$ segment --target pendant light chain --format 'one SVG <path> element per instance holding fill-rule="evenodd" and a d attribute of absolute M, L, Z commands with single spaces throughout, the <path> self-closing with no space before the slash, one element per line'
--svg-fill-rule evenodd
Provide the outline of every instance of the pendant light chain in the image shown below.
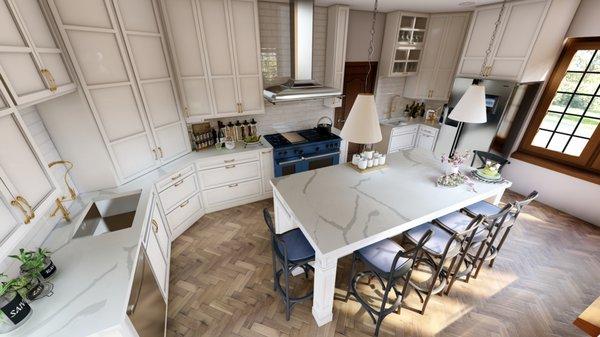
<path fill-rule="evenodd" d="M 369 92 L 368 91 L 368 82 L 370 73 L 372 69 L 371 66 L 371 59 L 374 49 L 374 36 L 375 32 L 376 18 L 378 6 L 378 0 L 374 0 L 374 7 L 372 17 L 371 27 L 370 34 L 370 41 L 368 51 L 368 71 L 366 75 L 365 82 L 365 93 Z"/>
<path fill-rule="evenodd" d="M 485 53 L 485 55 L 480 72 L 480 76 L 484 78 L 488 76 L 485 74 L 486 70 L 486 66 L 493 47 L 494 42 L 500 25 L 501 24 L 501 20 L 505 10 L 506 0 L 504 0 L 500 9 L 500 11 L 497 19 L 494 25 L 494 27 L 490 41 L 487 49 Z"/>

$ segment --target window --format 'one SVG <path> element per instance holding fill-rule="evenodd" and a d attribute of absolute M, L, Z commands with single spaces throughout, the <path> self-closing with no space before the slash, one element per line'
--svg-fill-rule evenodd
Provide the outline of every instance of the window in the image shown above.
<path fill-rule="evenodd" d="M 519 149 L 520 153 L 540 158 L 564 166 L 568 166 L 571 173 L 574 168 L 596 177 L 600 170 L 599 159 L 600 144 L 600 38 L 579 38 L 568 40 L 552 73 L 531 121 L 524 136 Z M 559 167 L 555 165 L 549 168 Z"/>

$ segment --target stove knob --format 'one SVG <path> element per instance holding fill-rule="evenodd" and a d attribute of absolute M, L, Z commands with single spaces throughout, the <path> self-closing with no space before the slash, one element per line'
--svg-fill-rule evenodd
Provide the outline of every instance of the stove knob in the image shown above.
<path fill-rule="evenodd" d="M 316 146 L 315 151 L 318 152 L 320 148 L 318 146 L 317 148 Z"/>
<path fill-rule="evenodd" d="M 299 155 L 303 154 L 303 150 L 298 149 L 294 151 L 296 155 L 297 154 Z"/>

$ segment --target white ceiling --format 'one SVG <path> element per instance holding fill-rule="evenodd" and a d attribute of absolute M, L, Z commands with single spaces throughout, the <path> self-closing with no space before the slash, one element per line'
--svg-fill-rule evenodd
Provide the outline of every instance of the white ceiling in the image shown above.
<path fill-rule="evenodd" d="M 378 11 L 383 12 L 388 12 L 398 10 L 421 12 L 439 12 L 462 11 L 471 11 L 477 6 L 493 3 L 501 2 L 501 0 L 378 0 Z M 315 0 L 315 4 L 319 6 L 328 6 L 336 4 L 350 5 L 351 9 L 371 11 L 373 8 L 374 0 Z M 464 3 L 463 6 L 459 4 Z"/>

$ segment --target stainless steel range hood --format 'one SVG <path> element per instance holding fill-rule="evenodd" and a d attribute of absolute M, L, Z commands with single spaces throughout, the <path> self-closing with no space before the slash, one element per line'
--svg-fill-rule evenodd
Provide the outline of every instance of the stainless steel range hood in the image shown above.
<path fill-rule="evenodd" d="M 270 87 L 263 90 L 263 95 L 265 99 L 274 104 L 280 102 L 296 101 L 332 97 L 338 97 L 342 95 L 341 90 L 335 88 L 323 86 L 312 79 L 312 58 L 313 36 L 313 12 L 314 0 L 290 0 L 291 33 L 291 52 L 292 58 L 291 77 L 286 83 Z"/>

